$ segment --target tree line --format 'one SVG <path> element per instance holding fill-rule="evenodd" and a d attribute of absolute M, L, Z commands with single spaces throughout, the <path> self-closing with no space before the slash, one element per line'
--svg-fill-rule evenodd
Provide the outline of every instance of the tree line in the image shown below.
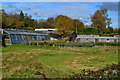
<path fill-rule="evenodd" d="M 20 29 L 29 30 L 33 30 L 37 28 L 56 28 L 57 30 L 57 34 L 64 37 L 67 37 L 71 35 L 71 32 L 76 32 L 78 34 L 95 34 L 100 33 L 98 34 L 103 34 L 108 33 L 106 34 L 114 33 L 115 33 L 115 32 L 111 26 L 109 25 L 112 24 L 111 18 L 108 17 L 107 9 L 99 9 L 101 10 L 96 10 L 94 14 L 90 16 L 92 24 L 89 26 L 83 25 L 85 24 L 81 21 L 76 19 L 73 19 L 67 16 L 63 15 L 58 15 L 58 16 L 54 18 L 55 17 L 50 17 L 46 20 L 38 20 L 32 19 L 32 16 L 27 14 L 28 13 L 23 13 L 23 11 L 22 11 L 18 14 L 8 14 L 4 11 L 6 10 L 1 10 L 1 14 L 0 15 L 2 15 L 2 28 L 7 28 Z"/>

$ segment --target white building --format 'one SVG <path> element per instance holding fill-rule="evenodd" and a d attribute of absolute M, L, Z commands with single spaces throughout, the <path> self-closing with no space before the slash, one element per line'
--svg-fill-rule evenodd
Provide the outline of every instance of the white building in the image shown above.
<path fill-rule="evenodd" d="M 47 34 L 52 33 L 56 33 L 57 31 L 57 29 L 35 29 L 35 32 L 44 33 L 49 33 Z"/>

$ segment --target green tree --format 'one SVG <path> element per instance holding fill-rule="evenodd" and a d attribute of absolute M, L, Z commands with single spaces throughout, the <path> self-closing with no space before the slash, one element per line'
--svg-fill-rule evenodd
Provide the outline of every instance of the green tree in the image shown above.
<path fill-rule="evenodd" d="M 26 27 L 26 30 L 34 30 L 33 27 Z"/>
<path fill-rule="evenodd" d="M 5 11 L 6 10 L 0 10 L 0 14 L 1 18 L 0 20 L 2 21 L 0 21 L 2 24 L 2 28 L 6 28 L 7 26 L 6 22 L 7 18 L 6 20 L 7 15 Z"/>
<path fill-rule="evenodd" d="M 55 19 L 53 17 L 49 17 L 46 21 L 50 23 L 55 23 Z"/>
<path fill-rule="evenodd" d="M 75 29 L 75 31 L 77 34 L 78 32 L 79 34 L 78 29 L 83 29 L 84 28 L 84 24 L 80 21 L 76 19 L 73 19 L 73 29 Z"/>
<path fill-rule="evenodd" d="M 46 23 L 49 29 L 50 28 L 55 28 L 55 19 L 53 17 L 49 17 L 46 21 Z"/>
<path fill-rule="evenodd" d="M 107 31 L 106 27 L 107 25 L 110 26 L 111 22 L 111 20 L 112 19 L 108 18 L 107 9 L 99 9 L 101 10 L 97 10 L 91 17 L 92 25 L 93 27 L 97 27 L 99 31 L 99 33 L 106 33 Z"/>
<path fill-rule="evenodd" d="M 108 25 L 108 29 L 110 26 L 111 23 L 112 25 L 111 19 L 112 18 L 107 18 L 106 25 Z"/>
<path fill-rule="evenodd" d="M 107 33 L 110 33 L 108 34 L 113 33 L 114 33 L 114 31 L 112 27 L 108 27 L 107 29 Z"/>
<path fill-rule="evenodd" d="M 20 13 L 20 21 L 23 21 L 24 19 L 24 14 L 22 10 Z"/>

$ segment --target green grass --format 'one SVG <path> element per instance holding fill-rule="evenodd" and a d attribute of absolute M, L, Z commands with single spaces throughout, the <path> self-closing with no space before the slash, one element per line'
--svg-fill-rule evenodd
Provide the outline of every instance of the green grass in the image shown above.
<path fill-rule="evenodd" d="M 5 48 L 2 48 L 2 67 L 3 75 L 1 75 L 5 78 L 41 78 L 44 76 L 40 75 L 35 75 L 36 72 L 44 73 L 46 77 L 51 78 L 60 78 L 67 77 L 72 74 L 72 72 L 76 73 L 80 73 L 81 70 L 84 69 L 99 70 L 97 69 L 103 68 L 107 65 L 111 65 L 113 63 L 117 63 L 118 61 L 118 47 L 116 46 L 104 46 L 86 47 L 67 47 L 61 48 L 57 47 L 41 46 L 35 46 L 20 44 L 16 44 L 14 45 L 10 45 Z"/>
<path fill-rule="evenodd" d="M 68 67 L 69 63 L 66 62 L 69 61 L 73 59 L 73 58 L 79 56 L 77 55 L 55 55 L 51 56 L 47 57 L 49 56 L 42 56 L 39 58 L 42 63 L 43 61 L 44 65 L 48 65 L 50 67 L 54 68 L 54 69 L 62 71 L 67 74 L 70 73 L 68 74 L 72 74 L 72 72 L 78 72 L 73 70 L 72 70 Z"/>

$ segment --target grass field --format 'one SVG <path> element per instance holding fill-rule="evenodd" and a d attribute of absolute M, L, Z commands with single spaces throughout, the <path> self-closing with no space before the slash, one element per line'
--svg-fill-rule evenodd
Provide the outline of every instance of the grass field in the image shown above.
<path fill-rule="evenodd" d="M 10 45 L 5 48 L 2 48 L 2 72 L 3 78 L 41 78 L 44 76 L 42 75 L 36 75 L 36 73 L 43 73 L 48 78 L 59 78 L 68 77 L 68 76 L 73 74 L 73 72 L 76 73 L 80 73 L 81 70 L 84 69 L 99 70 L 97 69 L 103 68 L 107 65 L 111 65 L 113 63 L 117 63 L 118 61 L 118 47 L 116 46 L 103 46 L 85 47 L 65 47 L 61 48 L 57 47 L 41 46 L 33 46 L 21 44 L 17 44 L 13 45 Z"/>

